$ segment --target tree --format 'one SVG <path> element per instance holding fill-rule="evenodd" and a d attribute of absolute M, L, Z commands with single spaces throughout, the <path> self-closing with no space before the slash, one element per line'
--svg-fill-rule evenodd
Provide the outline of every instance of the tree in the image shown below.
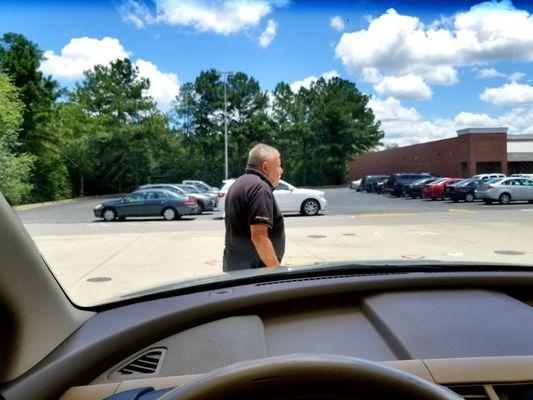
<path fill-rule="evenodd" d="M 312 84 L 310 91 L 312 98 L 312 108 L 311 123 L 312 129 L 319 138 L 319 144 L 316 156 L 318 170 L 319 184 L 344 184 L 347 177 L 347 163 L 355 156 L 372 148 L 385 136 L 380 129 L 380 122 L 376 121 L 372 110 L 368 108 L 369 97 L 359 92 L 354 83 L 340 78 L 334 78 L 327 81 L 322 78 Z"/>
<path fill-rule="evenodd" d="M 28 198 L 31 186 L 28 182 L 28 177 L 30 173 L 33 161 L 32 157 L 26 154 L 16 154 L 15 149 L 18 147 L 17 136 L 23 121 L 22 114 L 23 105 L 18 96 L 18 92 L 7 76 L 0 73 L 0 185 L 0 190 L 6 198 L 12 204 L 18 204 L 29 199 Z"/>
<path fill-rule="evenodd" d="M 19 90 L 19 96 L 24 106 L 22 113 L 23 120 L 18 139 L 22 144 L 20 151 L 26 151 L 35 154 L 39 152 L 40 141 L 47 138 L 39 137 L 37 127 L 47 122 L 54 103 L 60 95 L 59 85 L 50 76 L 46 77 L 38 70 L 44 55 L 38 46 L 20 34 L 12 33 L 5 33 L 0 40 L 0 69 L 10 77 L 12 82 Z"/>
<path fill-rule="evenodd" d="M 0 41 L 0 68 L 8 75 L 15 86 L 19 89 L 20 99 L 24 105 L 22 113 L 22 123 L 18 133 L 18 140 L 21 144 L 15 149 L 19 154 L 29 153 L 34 156 L 35 163 L 30 180 L 33 187 L 32 196 L 34 200 L 58 199 L 70 196 L 71 192 L 67 170 L 59 154 L 57 133 L 49 126 L 54 122 L 55 108 L 55 102 L 60 95 L 59 85 L 50 77 L 46 77 L 39 70 L 43 55 L 37 45 L 27 39 L 22 35 L 14 33 L 5 33 Z"/>
<path fill-rule="evenodd" d="M 108 66 L 98 65 L 84 74 L 84 80 L 77 84 L 73 92 L 69 93 L 69 106 L 64 108 L 62 135 L 66 140 L 63 154 L 67 160 L 72 175 L 79 178 L 78 189 L 81 189 L 81 177 L 88 177 L 90 182 L 84 181 L 84 190 L 88 188 L 90 192 L 112 192 L 128 190 L 138 185 L 152 181 L 155 174 L 162 171 L 161 160 L 168 159 L 163 153 L 169 150 L 170 133 L 166 116 L 159 112 L 152 98 L 145 94 L 150 84 L 148 80 L 140 77 L 138 70 L 129 59 L 112 61 Z"/>
<path fill-rule="evenodd" d="M 198 166 L 191 177 L 213 182 L 219 182 L 223 176 L 224 154 L 224 83 L 215 70 L 202 71 L 193 83 L 187 83 L 183 86 L 175 104 L 173 123 L 177 128 L 178 135 L 182 137 L 188 153 Z M 229 163 L 229 172 L 231 176 L 237 176 L 243 173 L 245 168 L 248 152 L 253 143 L 273 141 L 270 119 L 267 112 L 268 102 L 268 95 L 260 90 L 259 82 L 240 71 L 228 77 L 227 88 L 227 100 Z"/>

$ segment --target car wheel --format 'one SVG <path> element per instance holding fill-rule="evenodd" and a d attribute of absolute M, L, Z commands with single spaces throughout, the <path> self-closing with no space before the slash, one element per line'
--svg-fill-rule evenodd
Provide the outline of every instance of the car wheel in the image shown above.
<path fill-rule="evenodd" d="M 488 205 L 491 205 L 492 204 L 492 200 L 488 199 L 484 199 L 484 203 Z"/>
<path fill-rule="evenodd" d="M 511 202 L 511 198 L 510 194 L 506 193 L 504 193 L 500 195 L 499 200 L 500 204 L 505 205 L 509 204 Z"/>
<path fill-rule="evenodd" d="M 198 202 L 199 208 L 197 212 L 198 215 L 203 213 L 205 211 L 205 207 L 204 207 L 203 203 L 199 202 L 199 204 Z"/>
<path fill-rule="evenodd" d="M 102 217 L 105 221 L 110 222 L 115 220 L 117 216 L 117 214 L 115 210 L 111 208 L 108 208 L 103 211 Z"/>
<path fill-rule="evenodd" d="M 402 189 L 402 196 L 404 197 L 408 197 L 408 193 L 407 189 Z"/>
<path fill-rule="evenodd" d="M 170 207 L 163 209 L 162 215 L 165 220 L 169 221 L 177 219 L 178 215 L 175 209 Z"/>
<path fill-rule="evenodd" d="M 301 209 L 301 213 L 302 215 L 311 216 L 315 215 L 319 212 L 320 206 L 318 202 L 316 200 L 312 199 L 306 199 L 302 204 Z"/>
<path fill-rule="evenodd" d="M 468 202 L 473 202 L 474 200 L 474 195 L 471 193 L 467 193 L 465 197 L 465 201 Z"/>

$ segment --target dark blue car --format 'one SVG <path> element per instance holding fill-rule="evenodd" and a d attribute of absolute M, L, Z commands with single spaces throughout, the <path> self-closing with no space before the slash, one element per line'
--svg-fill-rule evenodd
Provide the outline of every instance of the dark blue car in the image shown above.
<path fill-rule="evenodd" d="M 95 206 L 94 211 L 95 217 L 104 219 L 106 221 L 124 220 L 127 217 L 162 217 L 166 220 L 173 220 L 178 219 L 184 215 L 197 214 L 199 207 L 196 200 L 185 196 L 180 196 L 168 190 L 160 189 L 155 189 L 151 190 L 143 190 L 132 193 L 120 199 L 107 201 Z"/>

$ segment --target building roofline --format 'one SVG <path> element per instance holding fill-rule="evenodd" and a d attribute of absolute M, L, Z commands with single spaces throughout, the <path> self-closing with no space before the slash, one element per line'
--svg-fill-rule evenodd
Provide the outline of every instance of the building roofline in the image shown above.
<path fill-rule="evenodd" d="M 461 129 L 456 131 L 458 135 L 475 134 L 486 134 L 501 133 L 505 133 L 505 135 L 508 131 L 508 127 L 490 127 L 486 128 L 473 128 Z"/>
<path fill-rule="evenodd" d="M 507 135 L 508 142 L 509 141 L 530 140 L 533 140 L 533 134 L 513 134 L 511 135 Z"/>

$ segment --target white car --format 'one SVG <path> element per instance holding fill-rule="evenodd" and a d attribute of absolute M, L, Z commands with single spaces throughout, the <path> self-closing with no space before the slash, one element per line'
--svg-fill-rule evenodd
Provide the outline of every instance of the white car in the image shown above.
<path fill-rule="evenodd" d="M 282 180 L 280 180 L 274 191 L 274 196 L 283 214 L 284 213 L 298 212 L 303 215 L 310 216 L 318 214 L 318 212 L 325 209 L 327 205 L 327 201 L 324 192 L 318 190 L 298 188 Z M 223 186 L 219 192 L 219 210 L 224 213 L 225 196 L 230 186 L 234 183 L 235 179 L 223 180 Z"/>

